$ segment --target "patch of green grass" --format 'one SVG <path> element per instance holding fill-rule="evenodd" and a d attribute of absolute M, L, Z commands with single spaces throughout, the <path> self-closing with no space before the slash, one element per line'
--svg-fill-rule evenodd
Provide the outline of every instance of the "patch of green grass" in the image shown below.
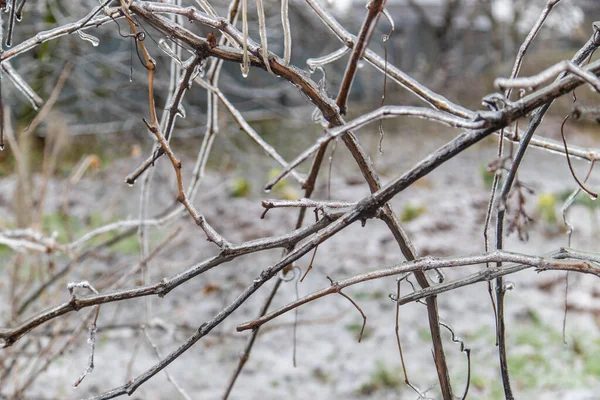
<path fill-rule="evenodd" d="M 471 377 L 471 381 L 470 383 L 474 388 L 482 390 L 486 388 L 487 383 L 488 383 L 486 378 L 479 375 L 474 375 Z"/>
<path fill-rule="evenodd" d="M 358 291 L 354 293 L 353 293 L 352 297 L 356 300 L 366 300 L 370 298 L 370 292 L 362 291 Z"/>
<path fill-rule="evenodd" d="M 400 218 L 402 222 L 408 222 L 414 220 L 422 215 L 426 212 L 426 208 L 421 205 L 416 205 L 409 203 L 405 205 L 400 214 Z"/>
<path fill-rule="evenodd" d="M 590 375 L 600 379 L 600 348 L 597 347 L 594 355 L 590 356 L 584 356 L 584 372 L 586 375 Z"/>
<path fill-rule="evenodd" d="M 583 366 L 583 370 L 584 374 L 597 380 L 600 379 L 600 339 L 596 338 L 592 339 L 585 336 L 572 338 L 573 348 L 574 352 L 583 358 L 584 365 Z"/>
<path fill-rule="evenodd" d="M 15 170 L 16 162 L 14 156 L 10 155 L 6 152 L 4 152 L 0 157 L 0 177 L 6 177 L 12 174 Z"/>
<path fill-rule="evenodd" d="M 6 259 L 13 251 L 9 246 L 5 245 L 0 245 L 0 259 Z M 4 268 L 6 263 L 0 263 L 0 272 Z"/>
<path fill-rule="evenodd" d="M 520 328 L 513 339 L 509 339 L 509 350 L 508 361 L 509 369 L 516 385 L 523 390 L 535 390 L 539 388 L 579 387 L 586 386 L 588 382 L 597 381 L 600 376 L 600 342 L 596 339 L 592 339 L 584 333 L 574 335 L 572 339 L 568 340 L 568 346 L 564 345 L 561 332 L 553 327 L 543 323 L 535 313 L 531 313 L 533 325 Z"/>
<path fill-rule="evenodd" d="M 386 298 L 386 293 L 380 290 L 377 290 L 372 292 L 362 291 L 358 291 L 354 293 L 353 293 L 352 297 L 357 300 L 379 300 L 385 298 Z"/>
<path fill-rule="evenodd" d="M 402 385 L 403 381 L 402 376 L 402 372 L 400 368 L 391 368 L 387 366 L 381 361 L 377 361 L 375 365 L 375 370 L 371 373 L 369 381 L 365 382 L 360 388 L 358 392 L 362 395 L 368 396 L 382 389 L 396 389 Z"/>
<path fill-rule="evenodd" d="M 324 370 L 319 367 L 312 369 L 312 376 L 316 379 L 322 383 L 327 383 L 331 381 L 332 380 L 332 376 L 323 371 Z"/>
<path fill-rule="evenodd" d="M 301 198 L 301 194 L 296 188 L 289 184 L 286 179 L 283 179 L 276 184 L 275 184 L 271 190 L 272 194 L 281 199 L 288 200 L 296 200 Z M 269 181 L 277 176 L 281 171 L 277 169 L 270 169 L 268 176 Z"/>
<path fill-rule="evenodd" d="M 464 334 L 464 337 L 466 341 L 474 341 L 480 339 L 488 339 L 493 340 L 495 333 L 487 326 L 480 326 L 478 329 L 472 332 L 468 332 Z"/>
<path fill-rule="evenodd" d="M 138 239 L 136 235 L 133 235 L 128 237 L 121 240 L 117 243 L 110 247 L 116 252 L 123 254 L 135 254 L 140 251 Z M 149 241 L 152 242 L 152 235 Z M 113 237 L 118 235 L 114 234 Z"/>
<path fill-rule="evenodd" d="M 431 334 L 429 330 L 430 329 L 423 328 L 419 328 L 417 332 L 418 334 L 419 339 L 423 340 L 421 341 L 430 342 L 431 340 Z"/>
<path fill-rule="evenodd" d="M 557 202 L 557 199 L 555 195 L 551 193 L 541 193 L 537 199 L 537 211 L 541 219 L 547 223 L 547 224 L 554 225 L 557 223 L 556 211 L 555 210 Z"/>
<path fill-rule="evenodd" d="M 100 336 L 99 340 L 97 339 L 99 349 L 100 348 L 105 348 L 110 342 L 110 340 L 108 336 L 104 335 L 102 336 Z"/>
<path fill-rule="evenodd" d="M 46 214 L 42 216 L 42 230 L 49 235 L 55 235 L 58 242 L 63 243 L 68 242 L 68 231 L 74 232 L 78 232 L 82 230 L 83 226 L 77 218 L 71 216 L 67 217 L 64 216 L 59 213 L 53 213 L 51 214 Z"/>
<path fill-rule="evenodd" d="M 572 204 L 575 205 L 581 205 L 587 208 L 592 211 L 593 211 L 600 206 L 600 201 L 596 200 L 592 200 L 587 194 L 581 191 L 575 198 Z M 572 194 L 572 190 L 566 190 L 556 195 L 556 197 L 563 201 L 563 202 L 567 200 L 570 195 Z"/>
<path fill-rule="evenodd" d="M 493 399 L 504 399 L 505 397 L 504 393 L 504 389 L 502 385 L 498 380 L 494 380 L 491 385 L 491 396 L 489 396 Z"/>
<path fill-rule="evenodd" d="M 543 323 L 541 317 L 538 312 L 533 309 L 529 308 L 526 312 L 528 317 L 534 326 L 538 327 L 542 327 Z"/>
<path fill-rule="evenodd" d="M 485 376 L 474 374 L 471 379 L 469 394 L 466 398 L 473 398 L 481 400 L 501 400 L 505 399 L 503 388 L 500 379 L 491 379 Z"/>
<path fill-rule="evenodd" d="M 492 188 L 495 174 L 494 172 L 489 171 L 487 166 L 485 165 L 481 165 L 480 168 L 480 175 L 485 188 L 488 189 L 488 190 Z M 499 181 L 499 186 L 501 186 L 502 181 Z"/>
<path fill-rule="evenodd" d="M 98 213 L 93 213 L 89 215 L 85 222 L 83 222 L 77 218 L 71 216 L 66 217 L 59 213 L 43 214 L 42 221 L 42 230 L 47 235 L 56 235 L 56 240 L 60 243 L 65 243 L 69 242 L 69 232 L 75 240 L 88 232 L 95 229 L 118 220 L 118 218 L 107 218 Z M 125 254 L 133 254 L 139 251 L 139 244 L 136 235 L 131 235 L 114 244 L 111 248 L 118 253 Z M 111 231 L 93 238 L 87 242 L 87 246 L 92 246 L 119 235 L 121 231 Z"/>
<path fill-rule="evenodd" d="M 229 192 L 231 197 L 236 197 L 236 198 L 249 196 L 251 192 L 251 185 L 248 180 L 241 177 L 235 179 Z"/>
<path fill-rule="evenodd" d="M 123 254 L 134 254 L 139 252 L 139 242 L 136 235 L 131 235 L 119 241 L 111 247 L 115 252 Z M 120 218 L 107 218 L 99 213 L 91 213 L 87 220 L 86 227 L 75 236 L 79 237 L 87 232 L 118 220 Z M 92 239 L 88 244 L 93 245 L 98 244 L 106 240 L 118 236 L 122 231 L 112 231 Z M 152 241 L 152 236 L 150 236 L 150 241 Z"/>
<path fill-rule="evenodd" d="M 508 355 L 508 364 L 511 377 L 515 384 L 522 389 L 532 389 L 538 386 L 538 380 L 541 374 L 547 374 L 549 370 L 547 362 L 540 354 L 533 352 L 528 354 L 512 355 Z"/>
<path fill-rule="evenodd" d="M 362 327 L 362 323 L 353 323 L 345 325 L 345 329 L 357 338 L 361 335 L 360 334 Z M 364 329 L 362 337 L 362 341 L 366 340 L 367 339 L 372 336 L 374 330 L 367 325 L 366 325 Z"/>
<path fill-rule="evenodd" d="M 519 394 L 521 398 L 537 398 L 540 390 L 553 390 L 561 388 L 579 388 L 592 387 L 600 380 L 600 340 L 585 332 L 572 332 L 565 346 L 560 328 L 547 324 L 535 310 L 527 310 L 527 317 L 516 325 L 512 324 L 507 332 L 508 367 L 513 387 Z M 477 366 L 497 365 L 497 355 L 492 352 L 481 352 L 476 350 L 471 353 L 472 359 L 472 373 L 470 397 L 493 400 L 505 398 L 499 373 L 487 375 L 477 370 Z M 476 339 L 481 339 L 493 348 L 494 338 L 494 327 L 485 327 L 464 335 L 466 345 L 478 347 Z M 463 382 L 465 374 L 461 372 L 452 377 L 454 382 Z M 427 331 L 423 329 L 418 332 L 420 338 L 429 340 Z"/>

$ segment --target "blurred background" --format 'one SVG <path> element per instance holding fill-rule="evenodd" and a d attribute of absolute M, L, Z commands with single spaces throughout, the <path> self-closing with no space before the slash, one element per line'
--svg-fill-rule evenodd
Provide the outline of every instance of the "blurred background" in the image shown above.
<path fill-rule="evenodd" d="M 396 27 L 386 43 L 380 38 L 390 32 L 389 22 L 382 17 L 370 47 L 382 56 L 387 52 L 388 61 L 408 73 L 431 89 L 469 108 L 480 108 L 481 97 L 494 91 L 493 78 L 509 75 L 516 53 L 526 34 L 537 18 L 546 1 L 491 0 L 389 0 L 387 7 Z M 100 39 L 97 47 L 73 34 L 44 43 L 10 62 L 42 99 L 48 99 L 67 61 L 74 64 L 54 110 L 60 115 L 71 140 L 67 153 L 74 152 L 84 143 L 87 149 L 105 140 L 116 140 L 137 143 L 146 150 L 152 140 L 140 120 L 147 110 L 145 98 L 146 76 L 131 38 L 119 36 L 128 34 L 128 28 L 121 20 L 88 32 Z M 285 120 L 286 129 L 306 129 L 304 122 L 313 111 L 309 103 L 294 87 L 259 70 L 253 70 L 250 79 L 243 79 L 237 65 L 226 63 L 221 80 L 221 89 L 250 122 L 266 136 Z M 526 76 L 570 57 L 590 36 L 592 24 L 600 15 L 596 2 L 564 0 L 552 13 L 527 55 L 521 76 Z M 349 54 L 321 70 L 310 71 L 307 60 L 325 55 L 342 48 L 342 44 L 302 1 L 290 1 L 290 14 L 293 39 L 292 64 L 312 74 L 315 81 L 326 80 L 325 90 L 332 96 L 336 94 Z M 22 21 L 17 24 L 14 43 L 19 43 L 42 31 L 77 20 L 88 13 L 95 1 L 80 2 L 42 0 L 25 3 Z M 356 115 L 380 105 L 384 82 L 381 74 L 365 62 L 352 89 L 352 109 Z M 184 107 L 189 111 L 185 119 L 178 121 L 176 138 L 203 136 L 206 110 L 206 96 L 203 90 L 192 90 L 185 96 Z M 157 61 L 156 95 L 158 107 L 163 107 L 167 94 L 169 74 L 169 58 L 157 46 L 163 35 L 145 26 L 149 34 L 146 44 Z M 334 16 L 353 34 L 357 33 L 365 13 L 364 1 L 343 0 L 323 2 Z M 3 86 L 3 101 L 10 106 L 17 128 L 28 125 L 36 113 L 31 106 L 9 82 Z M 278 1 L 265 1 L 269 48 L 278 55 L 283 53 L 282 32 Z M 392 82 L 387 82 L 386 104 L 419 104 L 419 100 Z M 251 37 L 258 38 L 255 4 L 250 0 L 249 24 Z M 50 124 L 44 122 L 35 132 L 35 148 L 39 150 Z M 10 153 L 0 153 L 1 169 L 10 172 Z M 186 27 L 205 37 L 210 32 L 204 26 L 189 23 Z M 227 3 L 218 1 L 213 7 L 225 16 Z M 552 110 L 560 114 L 570 109 L 566 101 L 563 106 Z M 64 159 L 77 159 L 77 155 L 64 154 Z M 223 114 L 223 124 L 229 124 L 231 119 Z M 101 145 L 94 151 L 103 153 Z"/>

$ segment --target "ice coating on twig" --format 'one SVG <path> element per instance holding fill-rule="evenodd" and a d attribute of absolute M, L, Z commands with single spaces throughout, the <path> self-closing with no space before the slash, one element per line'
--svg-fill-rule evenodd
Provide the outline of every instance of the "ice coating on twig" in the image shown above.
<path fill-rule="evenodd" d="M 8 61 L 2 63 L 2 72 L 6 73 L 6 74 L 16 89 L 27 98 L 34 110 L 38 110 L 43 104 L 43 100 L 31 87 L 17 72 Z"/>
<path fill-rule="evenodd" d="M 387 34 L 382 36 L 382 40 L 383 42 L 387 42 L 391 36 L 391 35 L 395 30 L 395 25 L 390 13 L 385 8 L 382 12 L 382 13 L 386 18 L 388 21 L 390 25 L 390 32 Z"/>
<path fill-rule="evenodd" d="M 171 48 L 169 44 L 165 39 L 161 38 L 158 42 L 158 47 L 166 54 L 174 60 L 182 67 L 183 67 L 182 63 L 180 59 L 177 55 Z"/>
<path fill-rule="evenodd" d="M 259 22 L 259 31 L 261 43 L 261 55 L 266 68 L 269 73 L 274 74 L 270 66 L 268 54 L 268 45 L 267 38 L 266 21 L 263 4 L 262 0 L 257 0 L 257 10 Z"/>
<path fill-rule="evenodd" d="M 291 30 L 289 18 L 289 0 L 282 0 L 281 7 L 281 17 L 283 29 L 284 39 L 284 65 L 289 65 L 291 60 L 291 49 L 292 43 Z"/>
<path fill-rule="evenodd" d="M 203 10 L 205 12 L 210 15 L 214 17 L 218 17 L 213 7 L 205 0 L 196 0 L 196 2 Z"/>
<path fill-rule="evenodd" d="M 318 67 L 322 67 L 341 58 L 351 50 L 347 47 L 343 47 L 331 53 L 321 57 L 315 58 L 311 58 L 307 59 L 306 63 L 309 68 L 309 72 L 313 73 Z"/>
<path fill-rule="evenodd" d="M 243 58 L 241 66 L 242 75 L 245 79 L 248 75 L 249 69 L 248 40 L 248 27 L 247 14 L 248 10 L 247 1 L 249 0 L 242 0 L 242 27 L 243 41 L 242 45 L 243 51 Z"/>

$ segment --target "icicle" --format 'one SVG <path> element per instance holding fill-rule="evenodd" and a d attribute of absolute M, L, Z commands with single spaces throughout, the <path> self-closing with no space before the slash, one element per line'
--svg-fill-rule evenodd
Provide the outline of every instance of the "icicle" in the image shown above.
<path fill-rule="evenodd" d="M 242 22 L 243 44 L 243 57 L 241 69 L 242 71 L 242 77 L 247 78 L 249 70 L 248 42 L 248 35 L 247 6 L 247 0 L 242 0 Z"/>
<path fill-rule="evenodd" d="M 99 40 L 98 38 L 94 36 L 81 31 L 82 30 L 78 30 L 77 33 L 82 40 L 89 42 L 95 47 L 97 47 L 99 44 Z"/>
<path fill-rule="evenodd" d="M 384 154 L 383 149 L 383 140 L 385 133 L 382 124 L 380 120 L 379 129 L 379 133 L 380 135 L 378 147 L 379 154 L 382 155 Z"/>
<path fill-rule="evenodd" d="M 13 36 L 16 17 L 16 0 L 6 1 L 6 7 L 8 8 L 9 16 L 7 34 L 6 40 L 5 44 L 7 48 L 12 46 L 12 40 Z"/>
<path fill-rule="evenodd" d="M 261 53 L 263 61 L 268 72 L 274 75 L 269 63 L 268 52 L 267 34 L 265 16 L 262 0 L 256 0 L 257 6 L 257 10 L 259 22 L 259 30 L 261 42 Z"/>
<path fill-rule="evenodd" d="M 176 115 L 181 118 L 184 119 L 186 118 L 186 111 L 182 104 L 180 105 L 177 110 Z"/>
<path fill-rule="evenodd" d="M 196 0 L 196 1 L 203 10 L 206 13 L 213 17 L 218 17 L 213 7 L 205 0 Z"/>
<path fill-rule="evenodd" d="M 328 127 L 329 125 L 328 121 L 325 119 L 322 113 L 318 107 L 316 107 L 313 112 L 311 117 L 314 123 L 318 123 L 319 124 L 323 127 Z"/>
<path fill-rule="evenodd" d="M 178 56 L 173 51 L 168 41 L 162 38 L 158 41 L 159 48 L 166 54 L 174 60 L 179 64 L 179 66 L 183 67 L 182 63 Z"/>
<path fill-rule="evenodd" d="M 289 66 L 291 59 L 291 51 L 292 41 L 290 23 L 288 10 L 289 8 L 289 0 L 282 0 L 281 7 L 281 16 L 283 29 L 284 39 L 284 65 Z"/>

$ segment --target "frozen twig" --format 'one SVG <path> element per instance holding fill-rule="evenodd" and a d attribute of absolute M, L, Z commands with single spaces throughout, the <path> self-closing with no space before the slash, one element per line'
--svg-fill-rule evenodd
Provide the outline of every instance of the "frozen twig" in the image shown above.
<path fill-rule="evenodd" d="M 206 234 L 209 241 L 214 243 L 221 248 L 225 248 L 229 247 L 229 242 L 216 231 L 206 220 L 203 214 L 197 211 L 195 207 L 190 202 L 185 190 L 181 174 L 182 163 L 174 154 L 165 138 L 164 138 L 156 125 L 151 124 L 144 120 L 149 131 L 156 135 L 155 136 L 172 163 L 176 175 L 178 190 L 177 199 L 188 211 L 197 225 L 201 227 Z"/>
<path fill-rule="evenodd" d="M 167 144 L 170 141 L 177 117 L 184 115 L 181 111 L 183 98 L 190 85 L 196 70 L 203 60 L 202 56 L 196 55 L 187 60 L 183 65 L 184 72 L 181 76 L 176 89 L 171 96 L 170 101 L 165 108 L 167 112 L 165 122 L 162 127 Z M 148 159 L 143 163 L 133 172 L 126 177 L 125 181 L 129 184 L 133 184 L 141 174 L 147 170 L 150 166 L 153 166 L 156 161 L 165 152 L 158 142 Z"/>
<path fill-rule="evenodd" d="M 292 39 L 290 23 L 289 16 L 289 0 L 281 0 L 281 17 L 283 30 L 284 40 L 284 54 L 283 59 L 285 65 L 289 65 L 291 60 L 292 43 Z"/>
<path fill-rule="evenodd" d="M 473 118 L 476 113 L 450 101 L 441 95 L 432 91 L 416 80 L 390 63 L 386 65 L 385 60 L 366 47 L 364 54 L 364 59 L 370 63 L 383 73 L 387 73 L 388 77 L 440 111 L 445 111 L 451 114 L 464 118 Z M 353 49 L 357 39 L 353 36 L 316 0 L 305 0 L 318 17 L 322 20 L 338 38 L 342 42 L 349 48 Z"/>
<path fill-rule="evenodd" d="M 566 156 L 564 144 L 560 141 L 536 135 L 532 135 L 529 145 L 534 148 L 547 151 L 550 153 Z M 568 153 L 570 157 L 574 157 L 582 160 L 593 161 L 600 160 L 600 149 L 594 148 L 587 148 L 575 145 L 568 145 Z M 520 142 L 520 137 L 515 134 L 517 132 L 505 130 L 504 139 L 506 141 L 517 144 Z"/>
<path fill-rule="evenodd" d="M 261 47 L 260 51 L 263 62 L 266 68 L 269 73 L 273 74 L 273 72 L 270 65 L 269 56 L 267 37 L 266 20 L 263 3 L 263 0 L 256 0 L 257 10 L 259 25 L 259 34 L 261 43 Z M 284 60 L 284 64 L 287 64 Z"/>
<path fill-rule="evenodd" d="M 492 194 L 490 201 L 490 206 L 483 235 L 487 235 L 487 223 L 490 219 L 491 203 L 497 203 L 493 210 L 496 210 L 496 241 L 495 246 L 497 250 L 503 249 L 504 221 L 507 208 L 499 206 L 505 204 L 513 184 L 516 178 L 517 172 L 532 137 L 539 126 L 544 116 L 552 104 L 552 98 L 540 104 L 527 129 L 521 140 L 513 161 L 504 181 L 502 188 L 495 202 Z M 499 349 L 500 367 L 506 399 L 513 399 L 508 368 L 505 335 L 504 302 L 503 277 L 499 276 L 496 280 L 496 300 L 497 342 Z M 597 39 L 598 30 L 594 25 L 594 32 L 588 41 L 575 55 L 572 60 L 573 65 L 581 65 L 598 47 L 600 43 Z M 571 78 L 562 72 L 554 83 L 537 92 L 545 93 Z M 499 158 L 502 154 L 502 137 L 499 146 Z M 521 98 L 518 103 L 525 102 L 531 95 Z M 501 269 L 502 263 L 497 262 L 496 267 Z M 586 68 L 585 73 L 595 74 Z M 488 248 L 486 236 L 486 249 Z"/>
<path fill-rule="evenodd" d="M 191 397 L 187 393 L 180 385 L 174 377 L 164 368 L 164 371 L 168 381 L 170 382 L 183 399 L 187 400 L 191 400 Z M 163 357 L 158 347 L 151 337 L 146 327 L 142 327 L 142 331 L 147 341 L 153 350 L 158 360 L 161 360 Z"/>
<path fill-rule="evenodd" d="M 497 269 L 486 269 L 461 279 L 444 283 L 406 295 L 397 300 L 400 305 L 439 294 L 460 287 L 494 279 L 498 276 L 502 276 L 533 268 L 539 271 L 552 270 L 570 270 L 594 275 L 600 277 L 600 268 L 588 260 L 576 261 L 563 261 L 563 253 L 557 253 L 553 256 L 561 256 L 561 261 L 550 257 L 542 257 L 499 250 L 493 252 L 461 257 L 427 257 L 397 264 L 392 266 L 338 281 L 333 285 L 315 292 L 253 321 L 238 325 L 237 330 L 242 331 L 256 328 L 283 314 L 303 305 L 328 295 L 338 293 L 338 291 L 357 284 L 384 277 L 393 276 L 418 271 L 426 271 L 438 268 L 455 268 L 463 266 L 483 264 L 489 262 L 498 262 L 515 263 L 515 265 L 507 265 Z"/>
<path fill-rule="evenodd" d="M 542 27 L 553 7 L 562 0 L 548 0 L 546 6 L 542 11 L 520 47 L 511 72 L 510 79 L 516 79 L 520 71 L 524 57 L 530 46 Z M 506 98 L 510 98 L 512 88 L 509 88 L 504 94 Z"/>
<path fill-rule="evenodd" d="M 220 89 L 197 77 L 196 82 L 197 82 L 217 97 L 229 112 L 242 129 L 257 144 L 272 158 L 276 161 L 283 167 L 288 169 L 289 165 L 283 158 L 272 146 L 265 142 L 262 138 L 251 126 L 242 115 L 227 98 Z M 301 175 L 295 172 L 292 176 L 302 185 L 304 184 L 305 180 Z"/>
<path fill-rule="evenodd" d="M 317 68 L 322 67 L 328 64 L 336 61 L 346 55 L 351 50 L 347 47 L 343 47 L 331 53 L 321 57 L 315 58 L 310 58 L 305 61 L 309 69 L 309 72 L 314 72 Z"/>
<path fill-rule="evenodd" d="M 96 343 L 97 323 L 100 308 L 99 304 L 96 308 L 94 318 L 89 327 L 89 336 L 87 341 L 90 346 L 90 354 L 87 365 L 83 372 L 76 382 L 73 385 L 76 389 L 85 377 L 93 371 L 94 367 L 94 356 Z M 94 294 L 98 294 L 98 291 L 87 281 L 82 281 L 80 282 L 72 282 L 67 285 L 72 301 L 76 301 L 75 291 L 74 293 L 75 288 L 86 288 Z"/>
<path fill-rule="evenodd" d="M 575 105 L 572 110 L 571 117 L 575 120 L 589 120 L 600 121 L 600 108 L 596 107 L 586 107 Z"/>
<path fill-rule="evenodd" d="M 206 271 L 247 254 L 281 247 L 283 255 L 277 262 L 267 267 L 214 316 L 198 326 L 185 328 L 190 336 L 170 353 L 162 356 L 155 347 L 158 360 L 151 368 L 119 387 L 92 398 L 104 399 L 133 394 L 139 387 L 182 355 L 244 304 L 269 281 L 276 283 L 258 316 L 261 321 L 279 310 L 266 314 L 271 301 L 299 258 L 317 250 L 321 244 L 356 222 L 366 223 L 370 218 L 381 218 L 408 262 L 335 282 L 328 289 L 347 298 L 358 310 L 366 323 L 366 315 L 353 300 L 342 292 L 343 286 L 388 276 L 413 272 L 420 287 L 404 297 L 396 296 L 396 333 L 401 357 L 398 315 L 400 305 L 414 300 L 426 304 L 436 370 L 443 398 L 453 398 L 441 332 L 448 325 L 439 319 L 436 295 L 478 282 L 486 282 L 524 269 L 573 271 L 599 276 L 598 255 L 565 249 L 545 257 L 512 253 L 501 250 L 461 257 L 420 258 L 389 203 L 394 197 L 474 144 L 538 110 L 524 136 L 501 133 L 500 144 L 507 140 L 521 143 L 514 164 L 498 163 L 497 168 L 510 170 L 497 202 L 491 201 L 489 214 L 495 211 L 504 212 L 512 185 L 517 189 L 521 202 L 525 187 L 516 178 L 519 163 L 528 145 L 592 161 L 598 157 L 596 150 L 573 146 L 532 135 L 552 101 L 583 84 L 581 76 L 598 86 L 595 76 L 600 72 L 600 62 L 584 67 L 563 66 L 576 74 L 565 74 L 557 69 L 560 79 L 515 101 L 509 99 L 511 93 L 488 98 L 491 111 L 475 112 L 457 104 L 430 90 L 369 49 L 368 42 L 380 14 L 385 12 L 385 0 L 371 2 L 358 38 L 350 34 L 315 0 L 305 0 L 322 22 L 338 37 L 345 47 L 326 56 L 307 60 L 309 74 L 291 65 L 288 1 L 281 2 L 284 43 L 283 58 L 271 53 L 267 49 L 264 0 L 258 0 L 260 45 L 248 36 L 247 1 L 242 2 L 243 19 L 241 29 L 235 28 L 239 0 L 232 1 L 225 19 L 218 16 L 210 0 L 199 0 L 192 6 L 175 3 L 120 0 L 118 8 L 108 9 L 109 0 L 82 21 L 45 32 L 4 52 L 0 60 L 5 61 L 45 41 L 110 21 L 112 17 L 126 19 L 139 55 L 147 71 L 148 109 L 150 116 L 143 121 L 156 140 L 152 153 L 135 173 L 145 170 L 162 155 L 167 154 L 175 172 L 178 200 L 153 218 L 145 218 L 148 200 L 156 188 L 144 187 L 142 212 L 137 221 L 125 220 L 96 229 L 65 245 L 54 245 L 49 238 L 26 232 L 4 232 L 4 239 L 17 241 L 15 248 L 65 253 L 73 259 L 25 296 L 12 296 L 19 315 L 54 283 L 61 280 L 72 267 L 109 243 L 84 249 L 83 245 L 98 234 L 121 229 L 121 239 L 137 229 L 161 225 L 187 212 L 219 248 L 216 255 L 204 259 L 175 275 L 153 283 L 145 278 L 141 286 L 131 285 L 131 275 L 142 269 L 158 250 L 146 252 L 147 236 L 144 232 L 142 258 L 121 275 L 102 274 L 101 293 L 75 297 L 75 289 L 87 285 L 73 284 L 69 301 L 51 307 L 10 328 L 0 329 L 0 345 L 10 346 L 33 330 L 54 320 L 64 323 L 66 314 L 84 308 L 141 297 L 164 296 Z M 213 145 L 219 133 L 219 109 L 222 104 L 240 127 L 273 159 L 303 186 L 304 198 L 293 201 L 266 200 L 263 206 L 267 209 L 277 207 L 296 207 L 298 215 L 295 230 L 282 235 L 235 244 L 230 243 L 212 227 L 194 205 Z M 303 93 L 317 110 L 320 122 L 329 128 L 321 140 L 290 163 L 256 133 L 219 86 L 219 73 L 224 61 L 241 65 L 246 76 L 250 67 L 264 68 Z M 351 131 L 388 116 L 412 116 L 464 129 L 461 133 L 399 176 L 392 177 L 384 186 L 368 154 Z M 342 117 L 360 58 L 372 63 L 388 79 L 399 83 L 433 108 L 386 106 L 348 122 Z M 343 140 L 372 193 L 355 202 L 311 200 L 328 143 L 337 138 Z M 183 114 L 182 99 L 193 79 L 206 90 L 207 102 L 205 134 L 189 184 L 184 188 L 180 161 L 171 145 L 177 115 Z M 150 55 L 149 32 L 158 32 L 167 39 L 158 39 L 159 46 L 171 59 L 171 79 L 166 96 L 166 108 L 159 122 L 154 90 L 162 90 L 161 81 L 154 81 L 157 66 Z M 326 91 L 324 73 L 322 82 L 315 82 L 309 73 L 340 58 L 348 52 L 352 53 L 337 99 L 330 98 Z M 427 274 L 431 269 L 496 262 L 499 268 L 489 268 L 451 281 L 435 282 Z M 257 336 L 255 330 L 227 388 L 229 393 L 249 356 Z M 525 51 L 541 27 L 542 16 L 519 52 L 511 78 L 516 78 Z M 572 60 L 578 66 L 598 45 L 596 29 L 593 38 Z M 459 1 L 449 1 L 446 6 L 443 27 L 435 30 L 436 35 L 449 27 Z M 306 177 L 293 171 L 296 165 L 312 156 L 312 165 Z M 315 224 L 301 228 L 308 207 L 321 217 Z M 547 82 L 547 71 L 525 83 L 537 86 Z M 499 332 L 503 330 L 503 298 L 498 297 Z M 500 250 L 504 226 L 502 213 L 498 229 Z M 501 360 L 503 377 L 508 377 L 505 352 Z M 427 394 L 409 383 L 403 359 L 406 381 L 422 398 Z M 71 176 L 76 180 L 82 176 L 85 162 Z M 82 378 L 93 369 L 93 344 L 91 358 Z M 82 38 L 95 43 L 95 36 L 82 34 Z M 509 284 L 498 285 L 502 297 Z M 184 62 L 183 51 L 189 51 L 193 56 Z M 188 29 L 187 20 L 202 29 Z M 212 32 L 205 37 L 196 34 L 207 29 Z M 306 298 L 292 303 L 294 311 Z M 462 344 L 452 330 L 452 341 Z M 182 397 L 188 396 L 172 381 Z M 33 381 L 29 379 L 19 390 L 23 390 Z M 96 16 L 103 9 L 108 17 Z M 559 1 L 547 2 L 547 9 Z"/>
<path fill-rule="evenodd" d="M 278 182 L 291 172 L 301 163 L 306 160 L 318 150 L 324 147 L 331 141 L 353 130 L 361 127 L 383 118 L 388 118 L 400 116 L 408 116 L 425 119 L 437 122 L 457 128 L 476 129 L 482 128 L 490 124 L 494 117 L 491 113 L 487 122 L 484 117 L 480 119 L 472 121 L 465 120 L 440 111 L 430 109 L 421 107 L 401 106 L 383 106 L 373 111 L 365 114 L 345 124 L 335 128 L 330 129 L 309 148 L 303 152 L 276 176 L 269 181 L 265 187 L 265 190 L 269 190 Z"/>
<path fill-rule="evenodd" d="M 380 16 L 384 9 L 386 4 L 386 0 L 372 0 L 367 4 L 368 12 L 366 15 L 356 42 L 353 48 L 352 53 L 347 65 L 339 91 L 337 100 L 337 104 L 342 115 L 346 114 L 347 110 L 347 103 L 353 81 L 355 77 L 359 62 L 369 43 L 374 31 Z"/>
<path fill-rule="evenodd" d="M 30 50 L 43 43 L 78 31 L 100 26 L 113 21 L 113 18 L 118 18 L 122 17 L 119 11 L 110 16 L 95 17 L 103 10 L 104 5 L 109 4 L 112 0 L 106 0 L 104 4 L 96 8 L 86 16 L 78 21 L 55 28 L 50 30 L 37 33 L 35 36 L 18 44 L 3 52 L 0 56 L 2 62 L 6 61 L 20 54 Z"/>
<path fill-rule="evenodd" d="M 356 203 L 350 202 L 328 201 L 321 201 L 305 198 L 297 200 L 263 200 L 261 204 L 265 209 L 286 207 L 303 208 L 307 207 L 310 208 L 347 208 L 356 206 Z"/>
<path fill-rule="evenodd" d="M 21 94 L 28 100 L 34 109 L 34 110 L 38 110 L 43 104 L 43 100 L 39 96 L 23 78 L 12 66 L 8 61 L 2 62 L 2 70 Z"/>
<path fill-rule="evenodd" d="M 236 381 L 249 358 L 250 354 L 260 330 L 256 328 L 253 332 L 240 358 L 238 365 L 230 379 L 222 399 L 227 400 L 234 386 Z M 274 286 L 262 307 L 259 316 L 260 317 L 264 316 L 267 312 L 283 280 L 281 279 L 277 279 Z"/>
<path fill-rule="evenodd" d="M 511 79 L 497 78 L 494 83 L 499 89 L 503 90 L 509 88 L 531 88 L 536 89 L 540 86 L 550 81 L 557 76 L 563 74 L 564 72 L 568 72 L 582 79 L 593 87 L 595 91 L 600 93 L 600 79 L 594 74 L 580 67 L 576 64 L 568 60 L 564 60 L 534 76 L 525 78 L 515 78 Z"/>
<path fill-rule="evenodd" d="M 260 251 L 276 248 L 288 248 L 318 231 L 322 230 L 342 215 L 330 213 L 327 218 L 322 218 L 316 224 L 303 228 L 299 228 L 292 232 L 283 235 L 260 239 L 237 245 L 233 245 L 218 255 L 205 260 L 192 266 L 186 270 L 168 279 L 164 279 L 157 283 L 126 290 L 117 290 L 109 293 L 77 298 L 71 301 L 49 309 L 24 322 L 14 329 L 0 329 L 0 339 L 4 340 L 4 347 L 9 346 L 29 331 L 50 320 L 75 310 L 100 304 L 153 295 L 162 296 L 194 277 L 222 264 L 238 257 Z M 288 258 L 299 258 L 298 251 Z"/>
<path fill-rule="evenodd" d="M 570 171 L 573 178 L 582 190 L 589 195 L 592 200 L 596 200 L 598 198 L 598 194 L 587 187 L 585 183 L 580 181 L 575 172 L 572 165 L 569 151 L 565 135 L 564 128 L 566 123 L 570 117 L 568 114 L 562 121 L 560 129 L 564 147 L 564 152 L 566 156 L 568 166 Z"/>

